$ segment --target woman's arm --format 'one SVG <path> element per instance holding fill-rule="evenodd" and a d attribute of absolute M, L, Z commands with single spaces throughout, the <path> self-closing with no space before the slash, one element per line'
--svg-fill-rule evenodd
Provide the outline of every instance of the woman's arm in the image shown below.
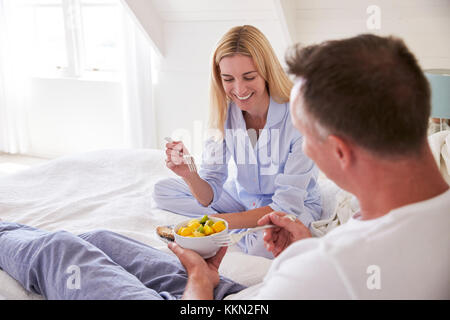
<path fill-rule="evenodd" d="M 213 201 L 220 194 L 223 184 L 227 177 L 227 163 L 223 158 L 223 151 L 219 150 L 224 148 L 224 143 L 216 143 L 210 139 L 205 144 L 204 159 L 199 172 L 202 174 L 203 178 L 195 171 L 191 171 L 189 167 L 184 160 L 182 155 L 189 154 L 189 152 L 181 141 L 173 141 L 166 144 L 166 166 L 185 181 L 193 195 L 202 206 L 209 206 Z"/>
<path fill-rule="evenodd" d="M 317 184 L 318 170 L 314 162 L 304 154 L 302 149 L 303 137 L 299 137 L 293 144 L 290 151 L 282 173 L 278 174 L 274 180 L 275 190 L 272 201 L 269 205 L 274 211 L 284 212 L 290 214 L 295 214 L 297 217 L 305 226 L 310 227 L 311 222 L 319 219 L 321 212 L 321 204 L 320 191 Z M 305 204 L 308 197 L 308 209 Z"/>
<path fill-rule="evenodd" d="M 201 204 L 206 207 L 212 202 L 214 195 L 213 190 L 208 182 L 204 180 L 195 172 L 182 178 L 187 184 L 192 194 L 197 200 Z"/>
<path fill-rule="evenodd" d="M 251 228 L 256 227 L 259 219 L 270 212 L 275 211 L 269 206 L 262 207 L 246 211 L 233 213 L 227 213 L 210 215 L 213 217 L 218 217 L 223 219 L 227 221 L 229 229 Z"/>
<path fill-rule="evenodd" d="M 267 206 L 242 212 L 234 213 L 217 214 L 213 215 L 224 219 L 228 222 L 230 229 L 250 228 L 257 226 L 257 221 L 266 214 L 275 211 L 281 211 L 296 215 L 302 223 L 308 226 L 313 221 L 320 217 L 318 216 L 311 216 L 312 210 L 305 210 L 304 202 L 308 194 L 308 187 L 311 181 L 316 179 L 316 169 L 314 163 L 303 152 L 301 147 L 302 143 L 302 139 L 298 139 L 294 144 L 290 152 L 286 163 L 284 172 L 276 176 L 275 183 L 276 190 L 272 198 L 273 202 Z M 316 202 L 320 203 L 320 195 Z"/>

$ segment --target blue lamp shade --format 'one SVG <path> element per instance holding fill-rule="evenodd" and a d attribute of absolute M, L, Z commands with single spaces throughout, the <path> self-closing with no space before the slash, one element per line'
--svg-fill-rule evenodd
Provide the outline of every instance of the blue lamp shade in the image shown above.
<path fill-rule="evenodd" d="M 426 76 L 430 84 L 431 90 L 431 106 L 432 104 L 431 117 L 436 118 L 450 119 L 450 69 L 432 69 L 428 70 L 424 70 Z"/>

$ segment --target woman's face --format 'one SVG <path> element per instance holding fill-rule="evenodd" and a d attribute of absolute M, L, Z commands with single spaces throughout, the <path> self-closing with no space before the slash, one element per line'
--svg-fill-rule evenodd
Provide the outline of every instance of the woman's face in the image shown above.
<path fill-rule="evenodd" d="M 257 71 L 252 58 L 248 56 L 239 54 L 234 54 L 236 55 L 223 57 L 219 64 L 220 71 L 223 87 L 227 96 L 243 111 L 254 112 L 263 107 L 268 107 L 269 97 L 266 87 L 265 81 Z"/>

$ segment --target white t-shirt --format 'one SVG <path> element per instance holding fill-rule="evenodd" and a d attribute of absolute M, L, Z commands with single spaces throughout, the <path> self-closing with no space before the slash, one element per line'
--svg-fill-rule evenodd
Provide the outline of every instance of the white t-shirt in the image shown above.
<path fill-rule="evenodd" d="M 299 241 L 291 245 L 274 260 L 263 282 L 228 297 L 225 299 L 450 299 L 450 189 L 444 193 L 432 199 L 398 208 L 379 218 L 370 220 L 359 220 L 354 218 L 321 238 L 312 238 Z"/>

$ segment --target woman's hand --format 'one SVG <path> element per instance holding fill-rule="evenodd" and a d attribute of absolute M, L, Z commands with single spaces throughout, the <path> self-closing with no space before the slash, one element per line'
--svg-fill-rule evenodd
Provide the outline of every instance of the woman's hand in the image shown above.
<path fill-rule="evenodd" d="M 276 257 L 285 249 L 294 242 L 302 239 L 311 237 L 311 234 L 308 228 L 301 222 L 297 218 L 294 222 L 290 218 L 286 217 L 286 213 L 280 212 L 272 212 L 262 217 L 258 222 L 258 225 L 274 224 L 280 228 L 274 228 L 266 229 L 265 231 L 263 240 L 268 251 L 272 252 L 275 257 Z"/>
<path fill-rule="evenodd" d="M 220 278 L 218 270 L 221 262 L 227 250 L 227 247 L 221 247 L 215 256 L 205 260 L 197 253 L 195 251 L 183 248 L 172 241 L 169 245 L 170 250 L 177 256 L 182 264 L 185 268 L 188 275 L 188 282 L 183 297 L 187 299 L 209 299 L 213 298 L 213 290 L 220 283 Z"/>
<path fill-rule="evenodd" d="M 200 177 L 196 170 L 190 170 L 189 165 L 184 161 L 183 155 L 189 155 L 189 152 L 181 141 L 171 141 L 166 144 L 166 153 L 167 157 L 166 162 L 166 166 L 186 182 L 192 194 L 197 200 L 201 204 L 206 207 L 210 204 L 214 196 L 213 190 L 209 183 Z M 190 164 L 195 167 L 194 163 Z M 193 162 L 193 157 L 191 159 Z"/>
<path fill-rule="evenodd" d="M 189 152 L 181 141 L 174 141 L 166 144 L 166 155 L 167 157 L 166 162 L 166 166 L 176 174 L 182 178 L 186 178 L 192 173 L 189 169 L 188 165 L 184 162 L 183 155 L 189 154 Z"/>

